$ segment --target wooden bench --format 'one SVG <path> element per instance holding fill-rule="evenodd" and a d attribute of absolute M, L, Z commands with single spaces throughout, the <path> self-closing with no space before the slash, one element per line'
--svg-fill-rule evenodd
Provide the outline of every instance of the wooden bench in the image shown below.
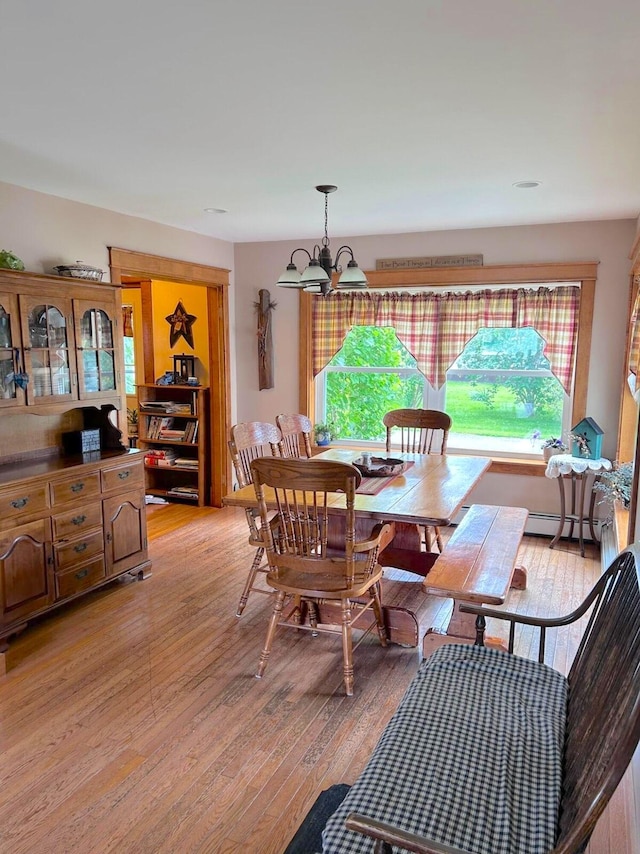
<path fill-rule="evenodd" d="M 472 505 L 448 541 L 423 583 L 424 590 L 428 593 L 454 599 L 454 604 L 450 622 L 445 630 L 429 628 L 423 640 L 423 654 L 425 658 L 445 643 L 472 643 L 476 637 L 475 616 L 459 610 L 462 603 L 503 604 L 510 588 L 526 589 L 526 569 L 515 565 L 529 511 L 524 508 L 483 505 Z M 502 646 L 501 642 L 494 639 L 487 639 L 485 644 Z"/>
<path fill-rule="evenodd" d="M 619 783 L 640 740 L 640 593 L 638 571 L 639 547 L 633 546 L 617 556 L 580 607 L 565 617 L 547 619 L 513 614 L 472 605 L 462 606 L 478 615 L 479 644 L 475 646 L 447 645 L 424 660 L 364 770 L 324 827 L 323 848 L 325 854 L 359 854 L 364 851 L 390 854 L 392 845 L 420 854 L 572 854 L 583 850 L 595 825 Z M 485 616 L 540 627 L 540 660 L 536 662 L 496 649 L 482 647 L 482 626 Z M 581 642 L 567 678 L 543 663 L 546 632 L 553 627 L 566 626 L 585 616 L 592 607 Z M 375 850 L 367 837 L 377 839 Z"/>

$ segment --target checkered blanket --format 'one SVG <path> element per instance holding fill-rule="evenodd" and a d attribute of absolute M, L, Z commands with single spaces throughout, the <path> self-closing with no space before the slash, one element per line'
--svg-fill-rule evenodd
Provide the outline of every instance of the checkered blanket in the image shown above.
<path fill-rule="evenodd" d="M 446 645 L 424 661 L 380 739 L 364 771 L 327 824 L 323 836 L 323 854 L 354 854 L 373 851 L 373 839 L 346 830 L 343 823 L 349 813 L 357 812 L 429 838 L 479 854 L 542 854 L 552 849 L 557 833 L 567 695 L 567 679 L 547 666 L 493 649 L 462 645 Z"/>

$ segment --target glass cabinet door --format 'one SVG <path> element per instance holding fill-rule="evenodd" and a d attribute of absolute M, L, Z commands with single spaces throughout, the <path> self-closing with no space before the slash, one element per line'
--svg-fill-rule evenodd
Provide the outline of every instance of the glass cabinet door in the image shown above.
<path fill-rule="evenodd" d="M 67 319 L 71 317 L 70 300 L 39 301 L 34 298 L 20 297 L 24 301 L 22 313 L 23 317 L 23 333 L 26 369 L 29 376 L 27 387 L 27 403 L 49 403 L 67 399 L 77 400 L 75 380 L 75 360 L 73 334 L 73 329 Z"/>
<path fill-rule="evenodd" d="M 74 313 L 76 320 L 76 334 L 78 350 L 79 399 L 87 399 L 113 396 L 117 389 L 114 341 L 114 319 L 110 308 L 99 303 L 91 304 L 77 299 L 74 303 Z"/>
<path fill-rule="evenodd" d="M 21 342 L 19 329 L 17 296 L 10 294 L 0 294 L 0 408 L 24 405 L 25 397 L 23 386 L 26 382 L 23 372 Z"/>

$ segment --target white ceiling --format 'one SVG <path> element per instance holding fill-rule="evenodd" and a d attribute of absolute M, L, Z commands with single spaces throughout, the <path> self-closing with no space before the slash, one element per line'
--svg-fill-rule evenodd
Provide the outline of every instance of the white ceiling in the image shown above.
<path fill-rule="evenodd" d="M 319 183 L 337 184 L 340 191 L 329 198 L 329 236 L 638 217 L 640 210 L 640 0 L 194 0 L 170 3 L 164 0 L 3 0 L 0 21 L 0 180 L 235 242 L 322 236 L 324 198 L 312 189 Z M 543 182 L 536 190 L 521 190 L 511 186 L 522 179 Z M 205 207 L 228 208 L 228 214 L 205 214 Z"/>

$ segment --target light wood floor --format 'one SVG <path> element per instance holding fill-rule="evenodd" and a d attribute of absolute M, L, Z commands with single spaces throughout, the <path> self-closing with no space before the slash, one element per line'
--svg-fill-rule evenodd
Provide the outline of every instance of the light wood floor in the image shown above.
<path fill-rule="evenodd" d="M 269 597 L 254 593 L 241 619 L 233 616 L 252 555 L 242 510 L 181 507 L 177 505 L 149 507 L 150 550 L 154 574 L 144 582 L 117 582 L 35 623 L 10 645 L 7 676 L 0 685 L 0 736 L 3 754 L 0 769 L 0 853 L 165 854 L 177 852 L 231 852 L 281 854 L 317 794 L 335 782 L 352 782 L 361 770 L 420 662 L 418 650 L 392 645 L 383 650 L 373 634 L 355 651 L 355 697 L 343 696 L 340 639 L 281 630 L 263 680 L 254 679 L 270 608 Z M 529 570 L 529 590 L 511 593 L 508 607 L 536 613 L 563 612 L 577 605 L 601 569 L 594 549 L 582 561 L 575 543 L 550 551 L 547 539 L 525 538 L 520 560 Z M 589 854 L 638 854 L 631 769 L 593 835 Z M 388 582 L 386 600 L 411 601 L 420 618 L 422 631 L 447 617 L 448 602 L 422 595 L 418 584 Z M 564 629 L 551 648 L 555 666 L 565 671 L 580 633 Z M 517 652 L 535 655 L 530 637 L 524 635 Z"/>

